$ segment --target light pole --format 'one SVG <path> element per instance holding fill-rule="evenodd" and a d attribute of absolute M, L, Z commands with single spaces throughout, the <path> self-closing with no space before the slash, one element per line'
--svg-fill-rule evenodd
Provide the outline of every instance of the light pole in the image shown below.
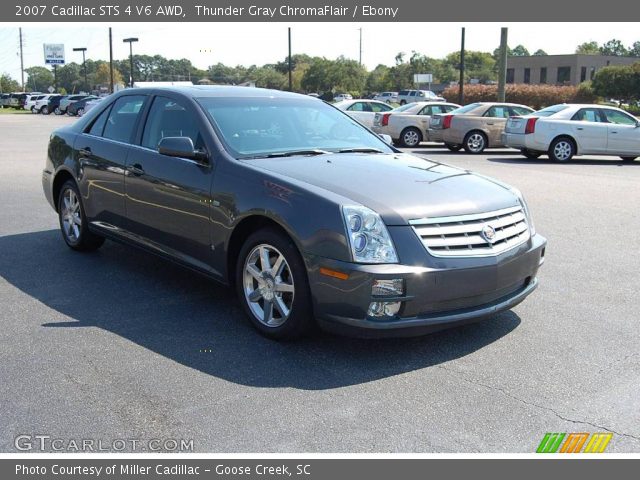
<path fill-rule="evenodd" d="M 88 49 L 85 47 L 79 47 L 77 48 L 73 48 L 73 51 L 80 51 L 82 52 L 83 60 L 83 67 L 85 86 L 87 88 L 89 88 L 87 77 L 86 62 L 85 53 Z"/>
<path fill-rule="evenodd" d="M 130 87 L 132 88 L 134 83 L 133 66 L 133 58 L 132 47 L 132 43 L 137 42 L 138 42 L 138 38 L 132 37 L 130 38 L 123 39 L 124 44 L 125 43 L 129 43 L 130 47 Z"/>

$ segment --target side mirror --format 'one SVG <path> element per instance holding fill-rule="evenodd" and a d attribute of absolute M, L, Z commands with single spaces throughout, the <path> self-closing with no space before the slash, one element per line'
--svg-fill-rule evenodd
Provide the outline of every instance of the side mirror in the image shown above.
<path fill-rule="evenodd" d="M 640 121 L 636 121 L 635 129 L 636 128 L 640 128 Z"/>
<path fill-rule="evenodd" d="M 378 134 L 378 135 L 386 144 L 391 145 L 392 145 L 393 141 L 392 137 L 390 135 L 386 134 Z"/>
<path fill-rule="evenodd" d="M 207 156 L 204 152 L 198 151 L 195 148 L 192 140 L 188 137 L 163 137 L 158 145 L 158 152 L 163 155 L 174 157 L 178 157 L 200 161 L 207 161 Z"/>

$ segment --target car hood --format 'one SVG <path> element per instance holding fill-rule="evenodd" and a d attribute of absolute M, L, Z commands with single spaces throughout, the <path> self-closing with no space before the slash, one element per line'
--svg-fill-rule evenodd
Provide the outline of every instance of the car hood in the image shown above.
<path fill-rule="evenodd" d="M 344 154 L 245 160 L 253 166 L 321 188 L 352 200 L 354 204 L 361 204 L 378 212 L 387 225 L 406 225 L 410 220 L 422 218 L 482 213 L 518 205 L 519 199 L 508 187 L 498 182 L 462 169 L 405 154 Z"/>

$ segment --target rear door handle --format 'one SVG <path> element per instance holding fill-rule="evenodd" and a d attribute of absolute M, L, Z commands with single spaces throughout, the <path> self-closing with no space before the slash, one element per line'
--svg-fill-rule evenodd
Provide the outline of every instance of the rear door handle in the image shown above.
<path fill-rule="evenodd" d="M 133 164 L 133 165 L 129 167 L 129 173 L 135 176 L 140 176 L 145 174 L 144 170 L 140 164 Z"/>
<path fill-rule="evenodd" d="M 617 134 L 618 132 L 616 131 L 612 131 L 609 133 L 613 134 Z"/>
<path fill-rule="evenodd" d="M 582 127 L 577 127 L 576 129 L 580 131 L 584 130 L 584 128 Z"/>

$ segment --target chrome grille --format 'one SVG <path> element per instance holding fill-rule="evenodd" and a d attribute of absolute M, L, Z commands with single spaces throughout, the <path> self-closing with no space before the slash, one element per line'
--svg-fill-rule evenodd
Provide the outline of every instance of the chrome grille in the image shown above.
<path fill-rule="evenodd" d="M 492 256 L 500 254 L 525 242 L 531 237 L 525 214 L 521 206 L 517 206 L 496 211 L 478 214 L 431 218 L 425 218 L 409 221 L 430 254 L 440 257 Z M 495 235 L 490 239 L 492 231 Z"/>

